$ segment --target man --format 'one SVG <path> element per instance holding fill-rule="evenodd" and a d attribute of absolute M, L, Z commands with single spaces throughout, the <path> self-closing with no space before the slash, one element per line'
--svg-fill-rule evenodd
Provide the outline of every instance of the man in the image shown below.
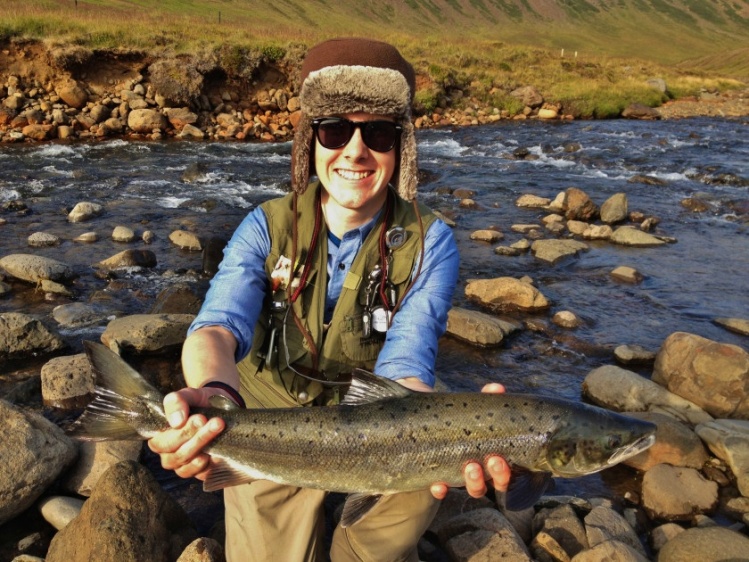
<path fill-rule="evenodd" d="M 162 455 L 162 465 L 183 477 L 204 478 L 211 468 L 210 459 L 201 449 L 224 428 L 222 420 L 189 415 L 189 406 L 206 406 L 211 395 L 221 394 L 248 408 L 307 407 L 337 404 L 345 393 L 353 368 L 365 368 L 417 391 L 432 391 L 438 338 L 443 334 L 458 273 L 458 252 L 450 229 L 425 208 L 415 203 L 417 179 L 416 142 L 410 118 L 415 84 L 414 70 L 390 44 L 354 38 L 327 41 L 309 50 L 301 71 L 301 118 L 295 130 L 292 154 L 292 194 L 263 204 L 243 221 L 227 246 L 223 261 L 184 344 L 182 362 L 188 387 L 164 398 L 172 428 L 149 441 L 152 450 Z M 224 489 L 228 561 L 321 561 L 324 524 L 322 509 L 325 492 L 259 481 Z M 330 555 L 334 562 L 353 560 L 416 560 L 416 544 L 432 519 L 448 488 L 437 482 L 430 490 L 385 496 L 361 521 L 345 529 L 336 528 Z M 473 496 L 486 492 L 481 463 L 466 466 L 466 487 Z M 510 472 L 503 460 L 495 456 L 486 463 L 497 488 L 505 489 Z M 311 172 L 319 181 L 309 183 Z"/>

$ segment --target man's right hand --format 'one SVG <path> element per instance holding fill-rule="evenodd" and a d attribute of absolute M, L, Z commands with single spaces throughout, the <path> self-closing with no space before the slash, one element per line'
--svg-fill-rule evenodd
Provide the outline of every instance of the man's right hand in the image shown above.
<path fill-rule="evenodd" d="M 210 455 L 201 451 L 226 427 L 221 417 L 208 420 L 201 414 L 188 415 L 191 407 L 208 407 L 210 396 L 218 393 L 212 388 L 185 388 L 167 395 L 164 399 L 164 409 L 171 428 L 160 432 L 148 441 L 148 446 L 153 452 L 160 455 L 163 468 L 173 471 L 182 478 L 194 477 L 204 481 L 210 471 Z"/>

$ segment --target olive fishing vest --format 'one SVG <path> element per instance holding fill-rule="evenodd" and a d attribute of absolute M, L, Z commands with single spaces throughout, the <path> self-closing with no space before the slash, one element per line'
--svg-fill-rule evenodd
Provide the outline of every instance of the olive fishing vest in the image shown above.
<path fill-rule="evenodd" d="M 271 289 L 256 327 L 251 351 L 238 365 L 240 376 L 240 392 L 249 407 L 285 407 L 318 403 L 337 403 L 341 386 L 327 385 L 307 377 L 335 382 L 345 379 L 356 368 L 372 370 L 384 342 L 384 336 L 363 338 L 362 326 L 368 274 L 381 262 L 380 242 L 385 210 L 364 242 L 346 276 L 330 322 L 324 326 L 324 315 L 328 278 L 327 270 L 328 250 L 327 229 L 322 219 L 315 247 L 311 248 L 320 187 L 315 181 L 298 199 L 296 264 L 292 266 L 290 278 L 298 282 L 303 276 L 299 264 L 311 264 L 304 285 L 295 302 L 289 303 L 289 292 L 283 288 Z M 406 242 L 392 252 L 388 278 L 393 285 L 399 300 L 407 288 L 422 246 L 419 221 L 411 203 L 404 201 L 392 190 L 389 195 L 391 208 L 388 228 L 398 224 L 408 232 Z M 268 279 L 282 256 L 290 259 L 293 252 L 293 194 L 261 204 L 267 220 L 272 248 L 264 264 Z M 424 233 L 436 218 L 425 206 L 419 206 Z M 310 250 L 314 254 L 307 260 Z"/>

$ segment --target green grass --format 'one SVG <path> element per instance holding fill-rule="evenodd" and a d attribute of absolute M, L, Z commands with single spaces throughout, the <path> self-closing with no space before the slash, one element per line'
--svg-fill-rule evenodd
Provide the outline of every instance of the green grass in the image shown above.
<path fill-rule="evenodd" d="M 45 0 L 0 0 L 0 40 L 35 39 L 52 46 L 70 44 L 89 49 L 128 49 L 171 54 L 216 53 L 226 71 L 240 79 L 260 62 L 294 65 L 305 46 L 333 36 L 351 34 L 382 39 L 397 45 L 420 73 L 420 104 L 432 110 L 448 89 L 462 88 L 481 102 L 512 111 L 517 103 L 508 94 L 518 86 L 533 85 L 550 101 L 557 102 L 583 116 L 605 117 L 615 114 L 633 100 L 656 106 L 664 100 L 643 83 L 650 78 L 665 78 L 671 96 L 692 95 L 702 89 L 738 88 L 741 83 L 731 78 L 749 80 L 749 8 L 735 2 L 714 3 L 703 0 L 560 0 L 552 4 L 545 0 L 404 0 L 382 3 L 360 0 L 340 4 L 327 0 L 283 0 L 276 2 L 241 0 L 77 0 Z"/>

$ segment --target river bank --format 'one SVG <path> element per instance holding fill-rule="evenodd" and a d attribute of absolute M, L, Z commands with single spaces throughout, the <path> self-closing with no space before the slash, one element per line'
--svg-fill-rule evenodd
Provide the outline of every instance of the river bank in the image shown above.
<path fill-rule="evenodd" d="M 70 46 L 47 48 L 43 43 L 19 41 L 0 44 L 0 75 L 6 78 L 0 86 L 0 142 L 9 143 L 54 140 L 86 140 L 116 138 L 159 140 L 172 137 L 193 139 L 287 141 L 299 116 L 296 77 L 303 52 L 293 53 L 281 59 L 259 57 L 247 68 L 227 70 L 226 61 L 207 62 L 183 57 L 161 58 L 157 55 L 138 52 L 103 51 L 94 53 Z M 548 99 L 531 84 L 514 86 L 503 90 L 495 86 L 488 93 L 472 83 L 457 83 L 453 76 L 438 82 L 428 75 L 418 75 L 418 82 L 422 88 L 416 95 L 414 124 L 418 128 L 468 126 L 522 119 L 569 120 L 584 117 L 576 105 Z M 653 109 L 635 99 L 622 106 L 617 116 L 638 119 L 678 118 L 700 116 L 749 116 L 749 90 L 728 89 L 724 91 L 702 91 L 699 95 L 671 101 Z M 668 85 L 662 78 L 647 81 L 649 91 L 669 100 Z M 505 100 L 502 106 L 494 105 L 486 98 Z"/>

